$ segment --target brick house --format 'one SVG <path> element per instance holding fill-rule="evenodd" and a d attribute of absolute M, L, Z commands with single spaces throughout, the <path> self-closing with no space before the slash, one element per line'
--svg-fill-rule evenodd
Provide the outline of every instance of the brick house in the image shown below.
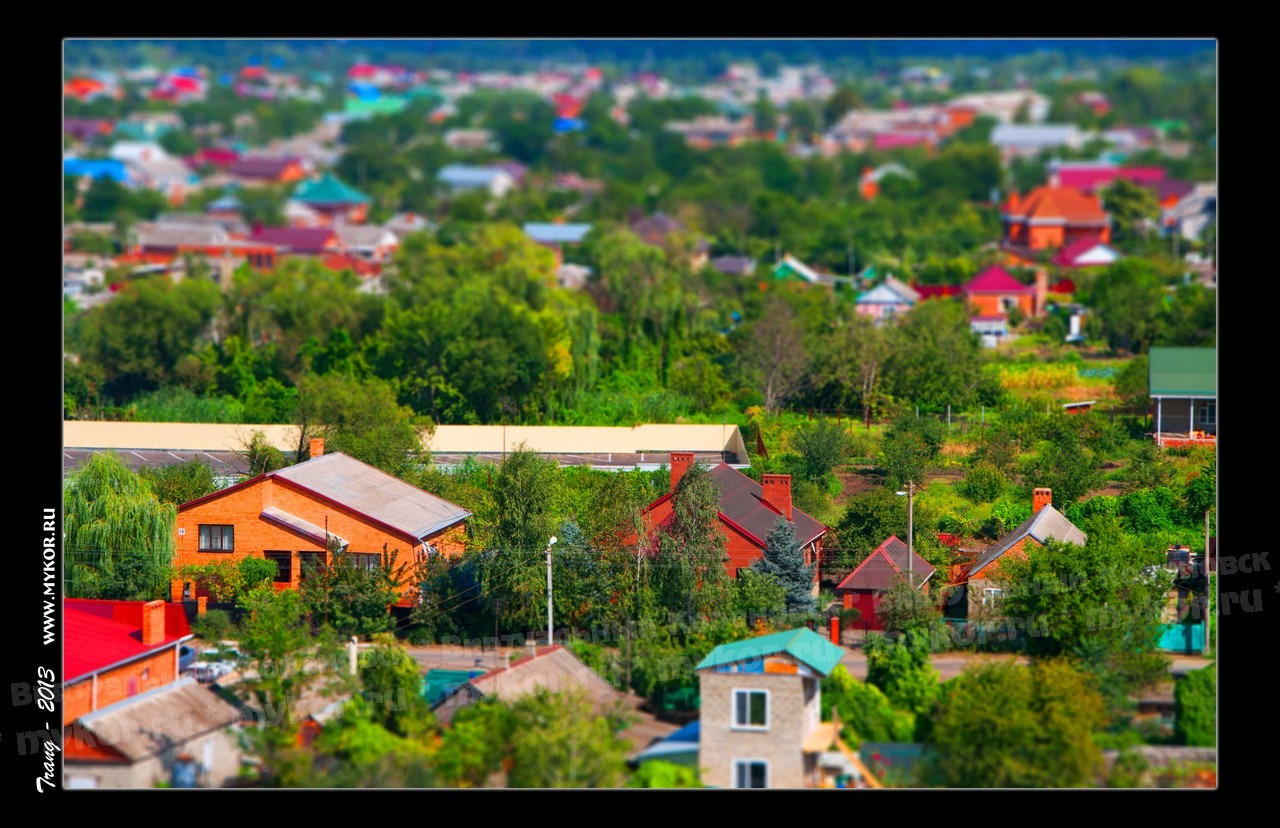
<path fill-rule="evenodd" d="M 695 668 L 699 678 L 701 707 L 697 764 L 702 782 L 707 786 L 729 788 L 801 788 L 822 787 L 824 755 L 838 742 L 838 723 L 821 721 L 821 682 L 840 662 L 845 650 L 805 627 L 717 646 Z"/>
<path fill-rule="evenodd" d="M 1016 309 L 1029 319 L 1036 309 L 1036 288 L 1020 283 L 1000 266 L 992 266 L 976 275 L 961 288 L 962 298 L 976 316 L 1006 315 Z"/>
<path fill-rule="evenodd" d="M 907 582 L 909 575 L 917 589 L 925 590 L 936 569 L 917 553 L 910 549 L 911 564 L 908 568 L 908 549 L 906 544 L 892 534 L 838 584 L 835 591 L 844 608 L 857 608 L 862 616 L 857 625 L 865 630 L 884 630 L 884 622 L 878 615 L 881 597 L 897 581 Z"/>
<path fill-rule="evenodd" d="M 1033 493 L 1032 515 L 993 545 L 972 556 L 970 560 L 953 567 L 951 583 L 960 587 L 960 593 L 949 598 L 947 604 L 947 614 L 954 617 L 966 617 L 972 619 L 986 619 L 998 617 L 998 606 L 1003 593 L 1003 574 L 1000 568 L 1001 561 L 1013 558 L 1025 558 L 1030 551 L 1045 546 L 1048 542 L 1069 543 L 1083 546 L 1088 538 L 1085 534 L 1052 506 L 1052 493 L 1050 488 L 1034 488 Z"/>
<path fill-rule="evenodd" d="M 763 557 L 768 535 L 780 516 L 791 522 L 797 542 L 804 548 L 806 565 L 813 565 L 820 559 L 822 540 L 829 528 L 792 505 L 790 475 L 765 474 L 760 484 L 725 463 L 720 463 L 709 472 L 719 491 L 718 529 L 726 536 L 727 571 L 730 577 L 737 577 L 738 572 Z M 673 515 L 673 497 L 680 479 L 693 463 L 693 452 L 671 452 L 670 492 L 644 508 L 642 515 L 646 536 L 650 536 Z M 818 588 L 818 568 L 815 564 L 814 590 Z"/>
<path fill-rule="evenodd" d="M 311 460 L 265 474 L 178 506 L 175 571 L 186 565 L 239 560 L 246 557 L 261 557 L 277 563 L 276 589 L 294 588 L 307 576 L 303 563 L 328 564 L 328 541 L 339 543 L 357 563 L 372 567 L 379 564 L 383 550 L 399 552 L 398 563 L 412 563 L 437 554 L 452 558 L 462 552 L 470 512 L 342 453 L 324 454 L 322 439 L 311 441 Z M 177 578 L 170 583 L 174 601 L 198 586 Z M 413 599 L 412 585 L 404 584 L 399 605 L 410 605 Z"/>
<path fill-rule="evenodd" d="M 1033 258 L 1036 251 L 1061 248 L 1083 238 L 1093 238 L 1110 243 L 1110 218 L 1103 208 L 1099 195 L 1086 195 L 1071 187 L 1040 186 L 1035 188 L 1023 198 L 1016 192 L 1011 193 L 1001 209 L 1003 228 L 1003 246 L 1027 258 Z"/>
<path fill-rule="evenodd" d="M 188 677 L 179 676 L 180 647 L 192 637 L 182 605 L 176 603 L 79 599 L 64 599 L 64 628 L 63 747 L 65 788 L 149 788 L 189 768 L 193 785 L 216 787 L 237 776 L 241 755 L 231 728 L 240 718 L 234 707 Z"/>

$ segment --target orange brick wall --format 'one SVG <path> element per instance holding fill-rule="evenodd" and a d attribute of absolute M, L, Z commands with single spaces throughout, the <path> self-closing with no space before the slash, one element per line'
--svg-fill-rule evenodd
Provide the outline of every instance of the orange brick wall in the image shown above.
<path fill-rule="evenodd" d="M 1006 297 L 998 295 L 969 295 L 967 300 L 976 314 L 987 315 L 1002 314 L 1006 313 L 1001 299 L 1010 298 L 1016 298 L 1018 307 L 1026 316 L 1030 316 L 1032 312 L 1033 296 Z"/>
<path fill-rule="evenodd" d="M 717 526 L 722 535 L 726 536 L 726 550 L 729 560 L 726 564 L 726 570 L 731 578 L 736 578 L 740 569 L 748 567 L 755 561 L 763 557 L 763 550 L 742 532 L 721 521 L 717 521 Z M 667 500 L 645 514 L 644 523 L 647 534 L 652 534 L 655 528 L 672 514 L 673 508 L 671 500 Z M 817 544 L 818 559 L 821 555 L 821 539 Z M 818 578 L 818 571 L 815 567 L 815 584 Z"/>
<path fill-rule="evenodd" d="M 266 479 L 179 512 L 176 526 L 185 533 L 178 537 L 175 570 L 185 565 L 238 561 L 246 557 L 262 557 L 267 549 L 293 552 L 291 582 L 296 587 L 300 573 L 299 552 L 325 552 L 325 545 L 260 518 L 263 508 L 273 506 L 322 528 L 348 541 L 350 553 L 381 553 L 385 544 L 388 551 L 399 549 L 398 563 L 411 562 L 422 547 L 415 539 L 389 531 L 346 507 L 319 500 L 272 479 Z M 198 552 L 200 524 L 233 525 L 235 550 L 229 552 Z M 463 551 L 466 527 L 460 525 L 443 530 L 429 539 L 446 557 L 455 557 Z M 182 578 L 177 578 L 170 585 L 174 600 L 181 600 Z"/>
<path fill-rule="evenodd" d="M 173 682 L 177 680 L 176 645 L 98 675 L 97 684 L 97 704 L 93 703 L 93 679 L 84 680 L 65 688 L 63 698 L 64 725 L 95 710 L 99 710 L 121 700 Z M 136 680 L 135 692 L 129 693 L 129 680 Z M 145 670 L 148 677 L 142 678 Z"/>

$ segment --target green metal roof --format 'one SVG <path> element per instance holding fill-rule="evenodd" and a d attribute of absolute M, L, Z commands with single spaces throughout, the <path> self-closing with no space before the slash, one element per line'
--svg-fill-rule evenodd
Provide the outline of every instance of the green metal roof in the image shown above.
<path fill-rule="evenodd" d="M 295 191 L 294 198 L 304 203 L 317 204 L 367 203 L 371 201 L 370 197 L 347 185 L 331 175 L 325 174 L 320 180 L 308 180 L 301 182 Z"/>
<path fill-rule="evenodd" d="M 423 677 L 421 695 L 430 704 L 434 704 L 442 699 L 444 695 L 454 688 L 464 684 L 472 678 L 483 675 L 485 671 L 477 669 L 464 670 L 432 669 Z"/>
<path fill-rule="evenodd" d="M 400 96 L 384 96 L 372 101 L 366 101 L 348 96 L 344 101 L 344 112 L 349 115 L 358 114 L 397 114 L 407 106 L 408 100 Z"/>
<path fill-rule="evenodd" d="M 1149 397 L 1217 397 L 1216 372 L 1216 348 L 1191 348 L 1158 347 L 1149 349 Z"/>
<path fill-rule="evenodd" d="M 845 650 L 831 643 L 828 639 L 805 627 L 771 634 L 718 646 L 694 668 L 700 670 L 745 661 L 749 661 L 785 652 L 825 676 L 840 662 Z"/>

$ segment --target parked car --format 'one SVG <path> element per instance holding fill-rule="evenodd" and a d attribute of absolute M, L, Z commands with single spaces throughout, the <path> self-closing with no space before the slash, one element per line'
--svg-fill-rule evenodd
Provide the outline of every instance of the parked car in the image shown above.
<path fill-rule="evenodd" d="M 187 671 L 196 661 L 198 654 L 194 647 L 184 644 L 179 648 L 179 673 Z"/>
<path fill-rule="evenodd" d="M 205 650 L 193 664 L 190 669 L 190 675 L 199 682 L 207 684 L 214 682 L 237 669 L 242 658 L 241 654 L 231 642 L 219 642 L 219 644 Z"/>

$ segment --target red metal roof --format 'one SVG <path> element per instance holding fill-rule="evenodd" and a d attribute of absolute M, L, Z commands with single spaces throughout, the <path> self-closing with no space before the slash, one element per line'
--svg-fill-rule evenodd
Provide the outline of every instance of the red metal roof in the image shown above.
<path fill-rule="evenodd" d="M 307 254 L 320 254 L 337 242 L 336 232 L 330 227 L 263 227 L 254 229 L 249 240 L 287 247 L 289 252 Z"/>
<path fill-rule="evenodd" d="M 850 590 L 882 591 L 888 589 L 895 581 L 907 579 L 908 548 L 905 543 L 892 534 L 878 547 L 836 587 L 837 593 Z M 911 549 L 911 574 L 918 586 L 922 586 L 935 572 L 935 568 Z"/>
<path fill-rule="evenodd" d="M 961 291 L 960 287 L 952 285 L 912 285 L 912 287 L 920 296 L 922 300 L 932 298 L 943 298 L 957 295 Z"/>
<path fill-rule="evenodd" d="M 1019 282 L 1005 270 L 997 265 L 989 268 L 978 274 L 964 286 L 964 292 L 969 294 L 978 293 L 1010 295 L 1030 294 L 1034 289 Z"/>
<path fill-rule="evenodd" d="M 1063 187 L 1070 187 L 1090 195 L 1116 179 L 1124 179 L 1143 186 L 1153 186 L 1163 179 L 1166 173 L 1164 168 L 1152 166 L 1136 167 L 1117 167 L 1105 165 L 1099 165 L 1095 167 L 1075 167 L 1057 170 L 1058 183 Z"/>
<path fill-rule="evenodd" d="M 1100 245 L 1107 246 L 1098 236 L 1079 240 L 1065 247 L 1056 254 L 1052 260 L 1054 264 L 1067 267 L 1075 267 L 1077 259 Z"/>
<path fill-rule="evenodd" d="M 164 637 L 159 643 L 148 645 L 142 644 L 142 622 L 144 602 L 80 599 L 64 599 L 64 626 L 65 634 L 64 657 L 64 681 L 69 682 L 114 664 L 133 659 L 171 647 L 191 634 L 183 606 L 176 603 L 165 603 Z"/>

